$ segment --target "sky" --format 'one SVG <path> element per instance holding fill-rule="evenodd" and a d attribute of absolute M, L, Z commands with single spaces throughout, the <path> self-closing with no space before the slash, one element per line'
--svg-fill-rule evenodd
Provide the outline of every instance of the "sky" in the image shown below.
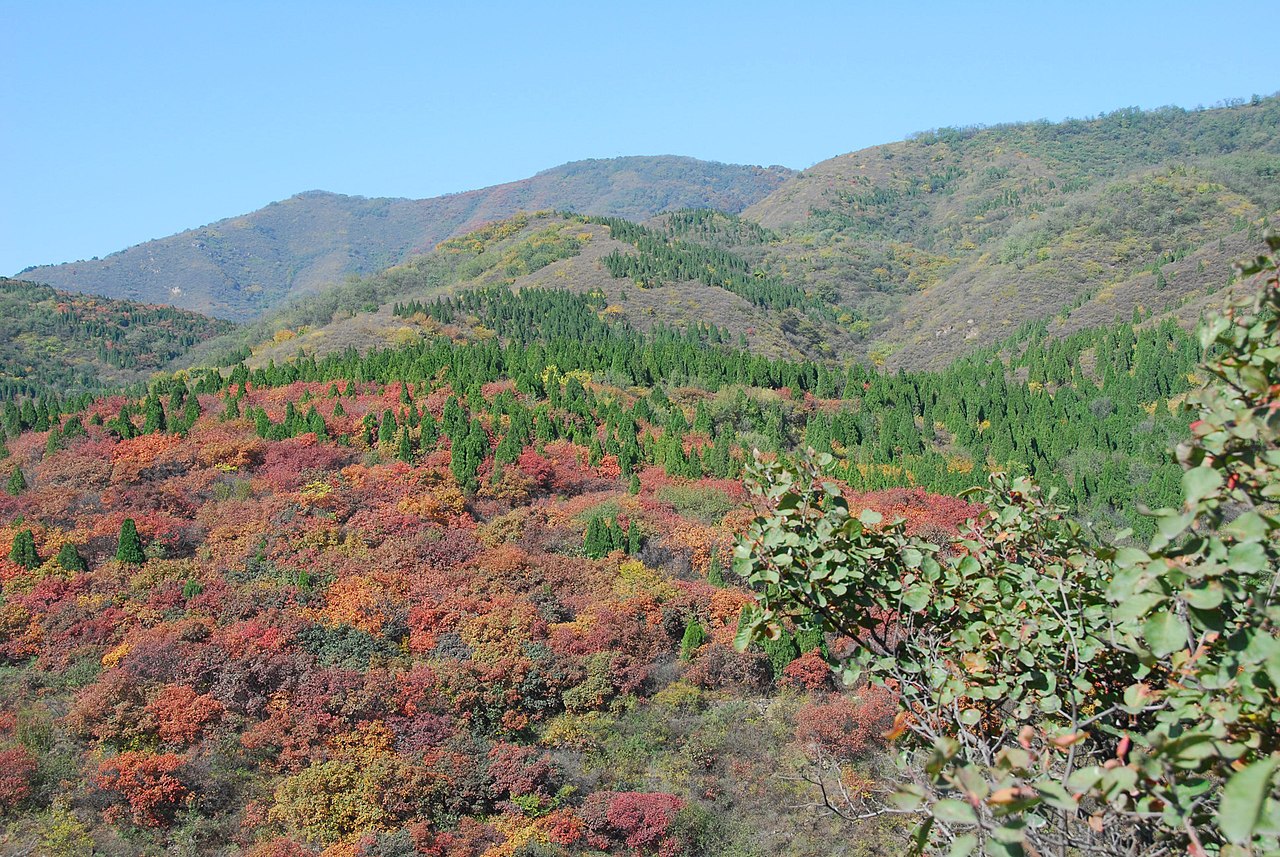
<path fill-rule="evenodd" d="M 1089 116 L 1125 107 L 1196 106 L 1280 90 L 1280 73 L 1268 58 L 1277 15 L 1265 2 L 888 3 L 666 2 L 360 3 L 0 2 L 0 275 L 33 265 L 89 258 L 255 209 L 305 190 L 421 198 L 515 180 L 571 160 L 635 154 L 678 154 L 719 161 L 804 168 L 826 158 L 936 127 Z"/>

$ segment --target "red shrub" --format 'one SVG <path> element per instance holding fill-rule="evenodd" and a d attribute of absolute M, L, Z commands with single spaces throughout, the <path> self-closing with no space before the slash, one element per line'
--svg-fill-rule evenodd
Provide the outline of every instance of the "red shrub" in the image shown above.
<path fill-rule="evenodd" d="M 190 798 L 191 792 L 177 774 L 185 762 L 182 757 L 175 754 L 152 755 L 135 751 L 128 751 L 100 763 L 94 784 L 105 791 L 114 792 L 127 804 L 133 822 L 144 827 L 160 827 L 171 823 L 175 814 Z M 122 814 L 123 807 L 116 806 L 103 815 L 118 817 Z"/>
<path fill-rule="evenodd" d="M 594 848 L 607 849 L 618 843 L 624 844 L 638 853 L 652 853 L 662 855 L 673 855 L 680 852 L 682 844 L 676 837 L 670 835 L 670 827 L 676 815 L 687 803 L 676 795 L 661 793 L 619 792 L 599 792 L 589 796 L 582 806 L 582 816 L 586 829 L 586 841 Z"/>
<path fill-rule="evenodd" d="M 36 768 L 37 760 L 26 748 L 20 746 L 0 751 L 0 812 L 12 809 L 30 794 L 31 780 Z"/>
<path fill-rule="evenodd" d="M 192 689 L 184 685 L 170 685 L 163 688 L 147 706 L 147 711 L 156 721 L 158 735 L 163 742 L 185 746 L 196 741 L 207 726 L 219 719 L 223 711 L 223 706 L 209 694 L 199 695 Z"/>
<path fill-rule="evenodd" d="M 829 690 L 832 685 L 832 674 L 829 666 L 818 650 L 814 649 L 800 656 L 785 667 L 780 682 L 784 686 L 810 691 Z"/>
<path fill-rule="evenodd" d="M 884 742 L 884 734 L 890 729 L 898 707 L 892 695 L 882 688 L 867 688 L 856 698 L 844 695 L 836 696 L 825 702 L 815 701 L 804 706 L 797 714 L 796 737 L 812 755 L 820 755 L 840 760 L 856 759 Z"/>

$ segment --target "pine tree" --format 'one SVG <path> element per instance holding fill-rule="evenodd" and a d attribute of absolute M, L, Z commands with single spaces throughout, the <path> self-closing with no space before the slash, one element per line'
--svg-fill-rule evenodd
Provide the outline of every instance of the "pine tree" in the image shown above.
<path fill-rule="evenodd" d="M 23 529 L 16 534 L 12 543 L 9 559 L 25 569 L 30 570 L 40 566 L 40 561 L 36 551 L 33 534 L 30 529 Z"/>
<path fill-rule="evenodd" d="M 406 427 L 401 427 L 398 437 L 397 444 L 397 457 L 401 462 L 412 463 L 413 459 L 413 455 L 408 428 Z"/>
<path fill-rule="evenodd" d="M 629 522 L 626 534 L 626 552 L 630 555 L 635 555 L 639 553 L 643 543 L 643 536 L 635 518 Z"/>
<path fill-rule="evenodd" d="M 162 402 L 154 391 L 146 398 L 145 405 L 144 421 L 142 430 L 143 434 L 161 433 L 167 429 L 167 417 Z"/>
<path fill-rule="evenodd" d="M 607 525 L 608 551 L 623 550 L 626 546 L 626 537 L 616 517 Z"/>
<path fill-rule="evenodd" d="M 74 544 L 68 542 L 63 544 L 57 556 L 57 563 L 65 570 L 71 572 L 84 572 L 88 570 L 86 562 L 80 554 Z"/>
<path fill-rule="evenodd" d="M 707 583 L 718 588 L 724 588 L 726 584 L 720 559 L 718 550 L 713 547 L 708 565 Z"/>
<path fill-rule="evenodd" d="M 378 442 L 381 444 L 391 444 L 395 441 L 397 424 L 395 417 L 390 409 L 384 410 L 378 430 Z"/>
<path fill-rule="evenodd" d="M 45 455 L 46 457 L 54 455 L 61 449 L 61 432 L 57 423 L 54 423 L 49 430 L 46 444 Z"/>
<path fill-rule="evenodd" d="M 630 481 L 628 491 L 629 494 L 634 495 L 639 495 L 641 488 L 641 483 L 638 474 L 632 473 Z"/>
<path fill-rule="evenodd" d="M 686 626 L 680 645 L 680 659 L 686 661 L 691 660 L 693 653 L 706 641 L 706 634 L 705 630 L 697 618 L 691 618 Z"/>
<path fill-rule="evenodd" d="M 10 495 L 15 496 L 19 496 L 28 486 L 21 469 L 18 467 L 14 467 L 7 485 L 7 490 Z"/>
<path fill-rule="evenodd" d="M 584 552 L 588 558 L 597 559 L 606 555 L 609 549 L 608 545 L 609 541 L 607 527 L 600 517 L 595 517 L 589 523 L 584 538 Z"/>
<path fill-rule="evenodd" d="M 145 561 L 142 543 L 136 528 L 136 524 L 132 518 L 126 518 L 122 524 L 119 536 L 119 541 L 116 558 L 120 563 L 137 564 Z"/>

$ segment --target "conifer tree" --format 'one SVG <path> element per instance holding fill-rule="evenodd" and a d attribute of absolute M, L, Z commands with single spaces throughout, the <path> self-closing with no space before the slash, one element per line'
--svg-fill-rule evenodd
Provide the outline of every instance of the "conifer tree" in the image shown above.
<path fill-rule="evenodd" d="M 19 496 L 28 486 L 21 469 L 15 466 L 8 481 L 6 488 L 9 494 L 13 496 Z"/>
<path fill-rule="evenodd" d="M 641 488 L 641 483 L 638 474 L 632 473 L 628 489 L 628 493 L 632 495 L 639 495 Z"/>
<path fill-rule="evenodd" d="M 45 453 L 46 457 L 54 455 L 61 449 L 61 433 L 58 425 L 54 423 L 49 430 L 46 444 Z"/>
<path fill-rule="evenodd" d="M 413 455 L 408 428 L 406 427 L 401 427 L 398 437 L 397 444 L 397 457 L 401 462 L 412 463 L 413 459 Z"/>
<path fill-rule="evenodd" d="M 626 536 L 621 527 L 616 517 L 607 525 L 608 547 L 609 551 L 618 550 L 623 550 L 626 546 Z"/>
<path fill-rule="evenodd" d="M 706 641 L 706 631 L 696 617 L 690 619 L 686 626 L 680 645 L 680 659 L 686 661 L 692 660 L 693 653 Z"/>
<path fill-rule="evenodd" d="M 143 434 L 161 433 L 167 429 L 167 417 L 162 403 L 157 394 L 153 391 L 147 398 L 145 402 L 144 422 L 142 430 Z"/>
<path fill-rule="evenodd" d="M 382 444 L 390 444 L 395 441 L 397 424 L 395 417 L 390 409 L 384 410 L 378 430 L 378 442 Z"/>
<path fill-rule="evenodd" d="M 74 544 L 70 542 L 66 542 L 62 546 L 57 556 L 57 561 L 60 567 L 69 572 L 84 572 L 88 570 L 86 562 L 80 554 Z"/>
<path fill-rule="evenodd" d="M 141 540 L 136 528 L 136 524 L 132 518 L 126 518 L 123 522 L 121 527 L 116 558 L 120 563 L 137 564 L 146 561 Z"/>
<path fill-rule="evenodd" d="M 40 566 L 40 561 L 37 554 L 32 531 L 28 529 L 23 529 L 16 534 L 12 543 L 9 559 L 25 569 L 30 570 Z"/>
<path fill-rule="evenodd" d="M 639 553 L 643 543 L 643 537 L 639 527 L 635 519 L 629 521 L 626 533 L 626 551 L 630 556 Z"/>

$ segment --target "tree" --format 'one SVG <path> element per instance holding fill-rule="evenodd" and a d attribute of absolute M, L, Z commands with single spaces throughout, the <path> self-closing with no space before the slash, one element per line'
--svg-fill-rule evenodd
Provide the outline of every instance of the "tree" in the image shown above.
<path fill-rule="evenodd" d="M 60 567 L 69 572 L 84 572 L 88 570 L 86 562 L 80 554 L 74 544 L 70 542 L 67 542 L 62 545 L 57 556 L 57 561 Z"/>
<path fill-rule="evenodd" d="M 30 570 L 38 567 L 41 563 L 37 553 L 32 531 L 28 529 L 22 529 L 14 537 L 9 555 L 9 559 L 25 569 Z"/>
<path fill-rule="evenodd" d="M 759 591 L 759 604 L 745 609 L 738 645 L 745 647 L 786 619 L 854 641 L 845 658 L 832 657 L 847 684 L 865 679 L 897 690 L 900 708 L 889 735 L 899 741 L 906 778 L 890 803 L 877 796 L 825 801 L 843 816 L 902 813 L 919 816 L 913 850 L 1015 854 L 1280 855 L 1280 520 L 1274 511 L 1280 490 L 1280 283 L 1275 260 L 1263 257 L 1242 272 L 1260 275 L 1258 290 L 1203 326 L 1200 342 L 1215 358 L 1203 367 L 1212 381 L 1189 399 L 1200 415 L 1178 457 L 1184 468 L 1181 507 L 1155 512 L 1155 535 L 1146 548 L 1093 544 L 1054 499 L 1028 479 L 995 475 L 981 497 L 987 510 L 945 551 L 869 511 L 854 516 L 840 490 L 823 476 L 830 456 L 809 455 L 794 469 L 757 462 L 751 488 L 772 510 L 754 521 L 736 548 L 735 569 Z"/>
<path fill-rule="evenodd" d="M 141 540 L 136 528 L 136 524 L 132 518 L 126 518 L 123 522 L 120 530 L 116 560 L 122 563 L 133 564 L 138 564 L 146 561 Z"/>
<path fill-rule="evenodd" d="M 7 492 L 13 496 L 19 496 L 28 486 L 23 474 L 21 468 L 15 466 L 12 471 L 6 487 Z"/>
<path fill-rule="evenodd" d="M 703 645 L 707 637 L 705 629 L 696 617 L 690 619 L 686 626 L 680 645 L 680 658 L 686 661 L 691 660 L 694 652 Z"/>

